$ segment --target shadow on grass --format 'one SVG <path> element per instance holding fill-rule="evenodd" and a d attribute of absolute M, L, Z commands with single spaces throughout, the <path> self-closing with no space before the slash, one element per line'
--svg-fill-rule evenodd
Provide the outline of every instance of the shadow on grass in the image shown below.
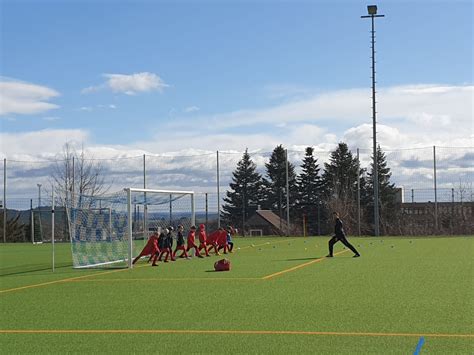
<path fill-rule="evenodd" d="M 47 266 L 43 265 L 32 265 L 26 270 L 7 270 L 10 269 L 14 269 L 12 268 L 8 268 L 0 271 L 0 277 L 16 275 L 17 276 L 44 271 L 51 271 L 52 267 L 51 265 Z M 68 264 L 64 265 L 55 265 L 55 269 L 57 269 L 72 268 L 73 264 Z"/>
<path fill-rule="evenodd" d="M 5 269 L 0 271 L 0 277 L 13 276 L 31 276 L 28 274 L 36 274 L 41 275 L 38 273 L 42 272 L 47 271 L 51 272 L 52 268 L 51 265 L 47 266 L 43 265 L 32 265 L 26 270 L 11 270 L 7 270 L 12 268 Z M 68 264 L 59 265 L 55 265 L 55 270 L 64 269 L 79 270 L 83 270 L 101 272 L 109 270 L 122 269 L 127 269 L 127 266 L 117 266 L 101 267 L 97 267 L 74 269 L 73 265 L 68 263 Z"/>

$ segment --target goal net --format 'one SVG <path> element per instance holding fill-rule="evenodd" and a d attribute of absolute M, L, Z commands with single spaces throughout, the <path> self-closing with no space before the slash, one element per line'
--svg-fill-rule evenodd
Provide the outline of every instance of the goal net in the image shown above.
<path fill-rule="evenodd" d="M 193 191 L 182 191 L 160 190 L 128 188 L 115 193 L 99 196 L 79 196 L 71 210 L 71 245 L 73 264 L 74 268 L 101 267 L 115 266 L 122 267 L 132 267 L 132 260 L 141 250 L 152 233 L 170 226 L 175 228 L 179 225 L 183 225 L 186 231 L 195 223 L 194 196 Z"/>

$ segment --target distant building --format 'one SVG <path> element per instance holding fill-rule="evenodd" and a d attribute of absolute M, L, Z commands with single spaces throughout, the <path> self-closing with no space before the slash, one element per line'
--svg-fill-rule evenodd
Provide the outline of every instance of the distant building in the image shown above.
<path fill-rule="evenodd" d="M 250 235 L 287 235 L 287 225 L 286 221 L 273 212 L 269 210 L 256 210 L 254 214 L 246 221 L 246 229 Z"/>

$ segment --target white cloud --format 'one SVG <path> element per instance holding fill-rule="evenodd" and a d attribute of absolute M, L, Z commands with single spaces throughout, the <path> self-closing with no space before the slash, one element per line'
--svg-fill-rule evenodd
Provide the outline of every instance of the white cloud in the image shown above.
<path fill-rule="evenodd" d="M 313 146 L 321 164 L 326 160 L 339 141 L 346 141 L 352 149 L 360 148 L 363 165 L 367 167 L 370 162 L 372 143 L 372 131 L 369 89 L 353 89 L 319 94 L 306 99 L 258 110 L 244 110 L 209 116 L 202 115 L 193 121 L 191 131 L 189 115 L 178 117 L 167 125 L 161 125 L 154 136 L 144 141 L 133 142 L 127 145 L 104 145 L 99 142 L 88 142 L 88 133 L 82 130 L 44 131 L 2 135 L 2 153 L 11 160 L 20 155 L 31 160 L 40 156 L 55 156 L 67 140 L 84 141 L 89 152 L 98 158 L 121 158 L 120 165 L 113 161 L 107 169 L 116 185 L 140 186 L 141 182 L 142 155 L 147 154 L 147 168 L 150 172 L 150 186 L 165 188 L 192 188 L 200 192 L 215 184 L 215 151 L 220 150 L 222 178 L 223 186 L 230 179 L 231 173 L 246 147 L 253 152 L 252 156 L 262 172 L 272 148 L 281 143 L 291 151 L 290 156 L 295 165 L 299 165 L 306 146 Z M 411 85 L 379 89 L 379 118 L 377 127 L 378 141 L 387 154 L 395 181 L 400 184 L 414 187 L 433 186 L 427 175 L 432 171 L 432 146 L 457 146 L 472 147 L 474 142 L 472 111 L 473 86 Z M 468 168 L 460 166 L 470 162 L 468 157 L 462 157 L 463 149 L 440 149 L 440 162 L 438 179 L 440 186 L 447 186 L 465 175 Z M 176 121 L 178 126 L 186 129 L 176 129 Z"/>
<path fill-rule="evenodd" d="M 47 102 L 49 100 L 60 95 L 58 92 L 50 88 L 30 83 L 18 81 L 0 77 L 0 115 L 15 114 L 36 114 L 48 111 L 59 107 L 58 105 Z"/>
<path fill-rule="evenodd" d="M 185 113 L 189 113 L 196 112 L 200 110 L 200 108 L 196 106 L 189 106 L 191 107 L 186 107 L 184 110 Z"/>
<path fill-rule="evenodd" d="M 79 144 L 88 142 L 89 133 L 81 129 L 47 129 L 43 130 L 14 133 L 0 133 L 1 149 L 0 154 L 4 157 L 15 160 L 30 160 L 45 157 L 54 156 L 62 150 L 63 145 L 67 142 L 75 142 Z"/>
<path fill-rule="evenodd" d="M 157 91 L 162 92 L 164 88 L 169 86 L 156 74 L 147 72 L 141 72 L 128 75 L 124 74 L 102 74 L 107 79 L 105 83 L 95 86 L 88 87 L 82 90 L 82 94 L 90 93 L 105 89 L 108 89 L 116 93 L 123 93 L 129 95 L 134 95 L 140 92 L 147 92 L 156 90 Z"/>
<path fill-rule="evenodd" d="M 266 124 L 277 125 L 284 122 L 289 125 L 293 122 L 309 122 L 327 125 L 342 125 L 348 128 L 352 125 L 358 125 L 364 122 L 371 122 L 371 101 L 369 89 L 353 89 L 351 90 L 341 90 L 315 95 L 305 99 L 301 99 L 275 106 L 257 110 L 250 109 L 199 117 L 194 120 L 208 129 L 219 129 Z M 472 129 L 472 109 L 474 90 L 474 86 L 407 85 L 379 89 L 377 99 L 378 120 L 386 124 L 397 124 L 404 123 L 421 125 L 429 118 L 433 124 L 448 126 L 450 130 L 458 130 L 460 124 Z M 186 118 L 174 120 L 179 125 L 180 121 L 187 125 Z M 419 117 L 424 117 L 424 122 L 420 122 Z"/>
<path fill-rule="evenodd" d="M 92 107 L 88 106 L 83 106 L 82 108 L 81 106 L 79 110 L 84 111 L 92 111 L 93 109 Z"/>

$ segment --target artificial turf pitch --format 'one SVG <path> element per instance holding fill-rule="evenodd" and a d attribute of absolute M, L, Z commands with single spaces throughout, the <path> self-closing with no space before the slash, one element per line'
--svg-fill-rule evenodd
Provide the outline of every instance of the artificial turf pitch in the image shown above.
<path fill-rule="evenodd" d="M 8 244 L 0 246 L 0 348 L 2 353 L 124 353 L 137 352 L 170 353 L 308 353 L 413 354 L 421 337 L 425 339 L 420 353 L 459 354 L 474 354 L 474 315 L 473 264 L 474 239 L 468 237 L 426 238 L 352 238 L 348 239 L 361 251 L 362 258 L 352 258 L 352 253 L 337 245 L 335 258 L 325 258 L 328 238 L 235 238 L 235 253 L 225 256 L 233 262 L 231 272 L 213 272 L 213 264 L 219 257 L 183 259 L 153 267 L 141 260 L 134 269 L 73 270 L 71 266 L 69 244 L 56 244 L 56 269 L 54 273 L 50 269 L 51 245 Z"/>

